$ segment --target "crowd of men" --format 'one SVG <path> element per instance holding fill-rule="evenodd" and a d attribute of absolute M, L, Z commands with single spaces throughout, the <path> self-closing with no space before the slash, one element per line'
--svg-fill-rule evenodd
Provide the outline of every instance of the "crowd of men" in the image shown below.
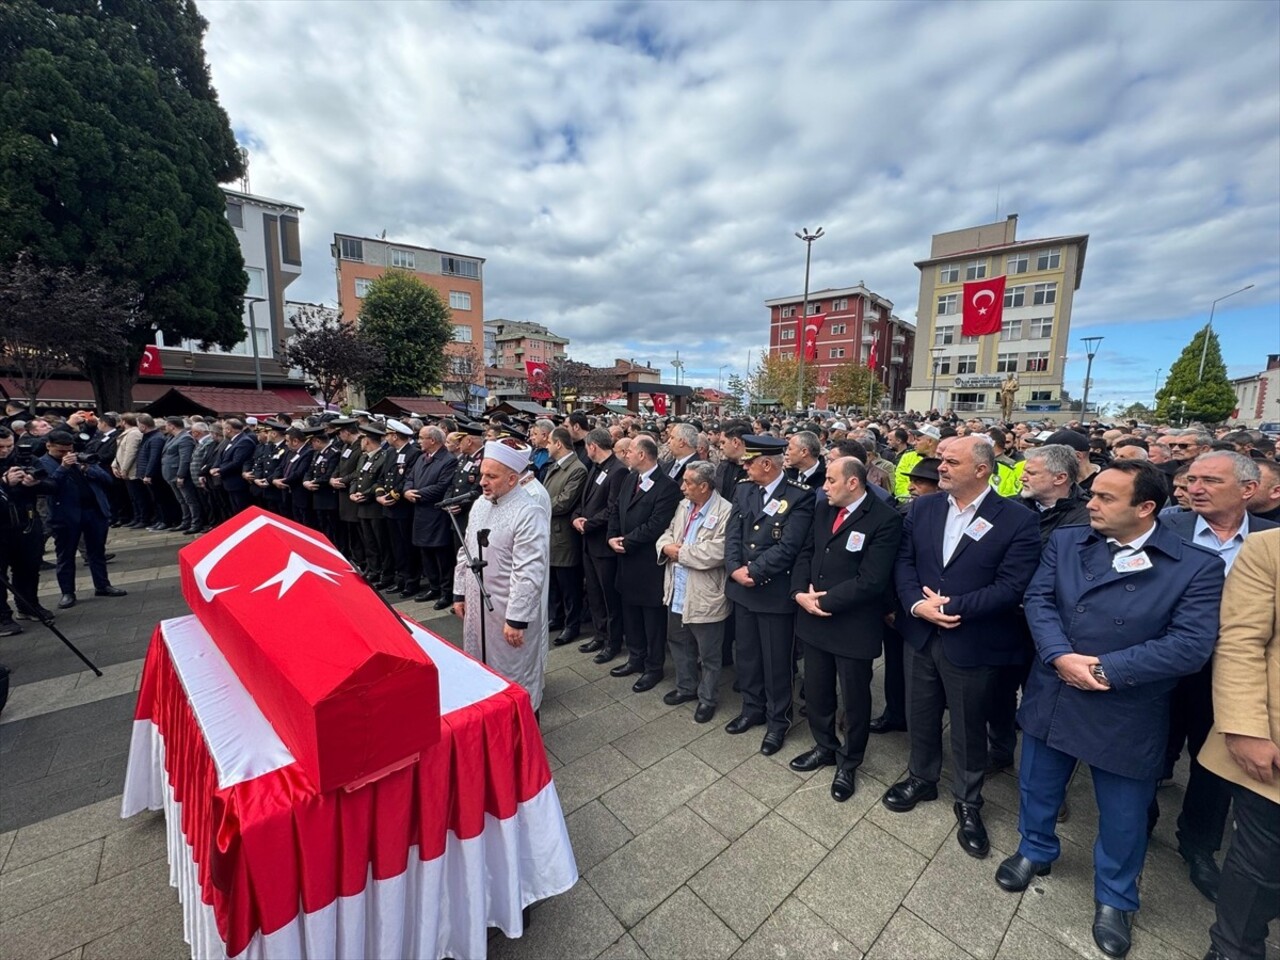
<path fill-rule="evenodd" d="M 374 588 L 462 616 L 466 648 L 527 689 L 538 708 L 548 647 L 573 644 L 644 694 L 664 680 L 669 654 L 676 680 L 664 703 L 692 703 L 697 724 L 715 718 L 724 666 L 733 665 L 742 707 L 724 728 L 736 736 L 761 727 L 761 753 L 780 752 L 798 713 L 806 717 L 815 745 L 789 761 L 798 772 L 832 767 L 831 797 L 846 802 L 873 735 L 905 730 L 910 743 L 908 774 L 881 798 L 886 809 L 903 814 L 939 797 L 946 713 L 957 843 L 972 857 L 987 857 L 990 846 L 982 815 L 985 777 L 1012 766 L 1020 730 L 1020 849 L 1000 864 L 994 879 L 1008 891 L 1022 891 L 1061 855 L 1055 824 L 1067 816 L 1066 791 L 1080 764 L 1089 766 L 1100 816 L 1095 857 L 1095 942 L 1112 957 L 1126 954 L 1148 840 L 1160 813 L 1157 791 L 1186 747 L 1192 771 L 1177 822 L 1179 848 L 1195 887 L 1219 905 L 1208 957 L 1258 957 L 1280 901 L 1280 709 L 1276 595 L 1280 574 L 1280 471 L 1272 438 L 1246 430 L 1002 424 L 937 415 L 872 421 L 648 420 L 636 416 L 380 420 L 358 410 L 350 417 L 252 420 L 109 415 L 68 425 L 40 456 L 61 495 L 14 460 L 41 428 L 0 435 L 0 476 L 11 501 L 38 492 L 73 500 L 108 524 L 198 533 L 253 503 L 328 535 Z M 62 523 L 57 564 L 84 539 L 99 594 L 109 589 L 93 523 Z M 35 596 L 34 579 L 8 536 L 4 556 L 20 596 Z M 883 655 L 884 712 L 872 717 L 873 662 Z M 1222 866 L 1216 860 L 1234 808 L 1234 840 Z"/>

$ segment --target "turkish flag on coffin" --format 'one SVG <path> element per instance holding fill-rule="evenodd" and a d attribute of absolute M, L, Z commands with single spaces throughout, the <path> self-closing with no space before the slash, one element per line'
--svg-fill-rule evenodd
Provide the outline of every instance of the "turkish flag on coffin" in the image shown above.
<path fill-rule="evenodd" d="M 274 729 L 312 781 L 322 791 L 360 783 L 412 761 L 441 736 L 438 669 L 398 619 L 353 570 L 341 553 L 316 531 L 252 507 L 178 552 L 184 598 Z"/>
<path fill-rule="evenodd" d="M 965 283 L 963 289 L 963 305 L 962 336 L 977 336 L 1000 333 L 1006 277 L 1000 276 L 986 280 Z"/>

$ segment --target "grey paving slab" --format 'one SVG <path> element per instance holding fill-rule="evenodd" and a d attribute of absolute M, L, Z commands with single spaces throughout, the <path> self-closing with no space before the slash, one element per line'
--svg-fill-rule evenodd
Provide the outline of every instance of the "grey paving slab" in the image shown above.
<path fill-rule="evenodd" d="M 676 960 L 723 960 L 733 954 L 741 944 L 740 940 L 700 898 L 684 885 L 629 931 L 648 957 Z"/>
<path fill-rule="evenodd" d="M 1078 955 L 1071 948 L 1017 916 L 1012 920 L 999 949 L 996 955 L 996 960 L 1074 960 Z"/>
<path fill-rule="evenodd" d="M 736 840 L 769 812 L 769 808 L 731 780 L 721 777 L 686 804 L 728 840 Z"/>
<path fill-rule="evenodd" d="M 500 935 L 489 939 L 489 957 L 495 960 L 510 958 L 564 958 L 570 960 L 581 958 L 595 958 L 624 934 L 624 929 L 589 884 L 580 881 L 569 892 L 534 905 L 530 927 L 518 939 L 508 939 Z"/>
<path fill-rule="evenodd" d="M 557 672 L 567 674 L 583 682 L 576 686 L 558 695 L 559 702 L 578 717 L 582 717 L 617 703 L 606 691 L 599 688 L 596 684 L 588 683 L 572 670 L 565 669 Z"/>
<path fill-rule="evenodd" d="M 191 950 L 184 940 L 181 908 L 164 911 L 158 915 L 136 920 L 104 936 L 90 942 L 83 947 L 82 960 L 118 960 L 122 958 L 146 958 L 150 960 L 188 960 L 191 956 Z"/>
<path fill-rule="evenodd" d="M 633 834 L 639 834 L 656 823 L 677 807 L 696 796 L 718 778 L 716 771 L 687 751 L 678 750 L 603 795 L 602 802 Z"/>
<path fill-rule="evenodd" d="M 629 841 L 633 835 L 599 800 L 593 800 L 567 816 L 566 820 L 579 872 L 584 873 Z"/>
<path fill-rule="evenodd" d="M 647 767 L 708 734 L 707 725 L 701 725 L 694 722 L 692 710 L 687 704 L 671 710 L 613 742 L 615 747 L 640 767 Z"/>
<path fill-rule="evenodd" d="M 935 960 L 969 960 L 969 956 L 964 950 L 903 907 L 895 913 L 867 955 L 868 960 L 914 960 L 925 957 Z"/>
<path fill-rule="evenodd" d="M 545 734 L 577 719 L 577 715 L 561 704 L 559 700 L 544 697 L 539 709 L 539 721 L 540 729 Z"/>
<path fill-rule="evenodd" d="M 593 800 L 638 772 L 639 768 L 612 746 L 605 745 L 593 752 L 567 763 L 556 772 L 555 780 L 563 811 L 569 813 Z"/>
<path fill-rule="evenodd" d="M 734 960 L 820 960 L 825 957 L 834 960 L 860 960 L 862 953 L 816 914 L 795 897 L 787 897 L 755 931 L 734 956 Z"/>
<path fill-rule="evenodd" d="M 807 782 L 778 805 L 776 812 L 829 849 L 840 841 L 880 798 L 885 786 L 867 775 L 855 774 L 855 794 L 846 801 L 838 802 L 831 797 L 831 782 L 834 776 L 834 767 L 826 767 L 820 771 Z"/>
<path fill-rule="evenodd" d="M 58 740 L 48 740 L 15 747 L 2 755 L 2 765 L 4 781 L 8 786 L 15 786 L 44 778 L 49 773 L 57 748 Z"/>
<path fill-rule="evenodd" d="M 103 841 L 103 853 L 98 874 L 99 882 L 129 871 L 147 863 L 167 857 L 167 842 L 164 815 L 159 811 L 141 813 L 127 820 L 123 829 L 106 835 Z"/>
<path fill-rule="evenodd" d="M 10 831 L 0 835 L 0 873 L 2 873 L 12 846 L 16 838 L 17 831 Z"/>
<path fill-rule="evenodd" d="M 1215 918 L 1215 908 L 1190 883 L 1184 862 L 1176 852 L 1161 844 L 1153 844 L 1149 848 L 1141 883 L 1141 908 L 1135 916 L 1135 925 L 1157 936 L 1165 942 L 1187 954 L 1200 957 L 1208 946 L 1207 932 Z"/>
<path fill-rule="evenodd" d="M 86 764 L 87 769 L 73 768 L 23 783 L 10 786 L 0 783 L 0 830 L 15 829 L 38 822 L 43 818 L 75 810 L 98 799 L 99 791 L 104 784 L 98 775 L 99 763 Z"/>
<path fill-rule="evenodd" d="M 911 912 L 973 956 L 987 960 L 995 955 L 1017 907 L 1017 900 L 995 883 L 993 874 L 1001 855 L 981 860 L 969 856 L 956 844 L 944 844 L 926 868 L 903 903 Z"/>
<path fill-rule="evenodd" d="M 567 667 L 547 671 L 544 678 L 544 698 L 549 699 L 559 698 L 569 691 L 587 684 L 589 682 L 579 674 Z"/>
<path fill-rule="evenodd" d="M 547 733 L 544 738 L 547 747 L 567 764 L 598 749 L 643 725 L 641 719 L 623 705 L 615 703 L 586 717 L 578 719 Z"/>
<path fill-rule="evenodd" d="M 51 903 L 93 885 L 97 877 L 104 841 L 98 840 L 68 850 L 46 859 L 0 874 L 0 925 L 47 903 Z"/>
<path fill-rule="evenodd" d="M 674 677 L 669 669 L 667 678 L 652 690 L 639 694 L 633 694 L 620 702 L 647 723 L 675 710 L 687 711 L 691 717 L 693 708 L 691 705 L 683 705 L 678 708 L 666 704 L 663 699 L 666 693 L 674 689 Z"/>
<path fill-rule="evenodd" d="M 881 782 L 891 786 L 906 775 L 909 752 L 909 741 L 905 732 L 894 732 L 871 736 L 860 770 L 867 773 Z"/>
<path fill-rule="evenodd" d="M 689 809 L 681 807 L 613 854 L 586 874 L 586 878 L 616 916 L 629 928 L 637 923 L 728 845 L 723 837 Z"/>
<path fill-rule="evenodd" d="M 735 714 L 718 712 L 714 721 L 706 725 L 712 729 L 691 744 L 689 750 L 721 773 L 726 774 L 750 758 L 759 755 L 762 727 L 737 735 L 729 735 L 724 730 L 724 726 Z"/>
<path fill-rule="evenodd" d="M 924 857 L 864 818 L 822 861 L 797 888 L 796 897 L 863 952 L 869 950 L 927 864 Z"/>
<path fill-rule="evenodd" d="M 928 858 L 933 856 L 948 836 L 955 833 L 956 824 L 949 787 L 940 783 L 939 800 L 919 803 L 913 810 L 903 813 L 890 811 L 877 801 L 868 812 L 867 819 Z"/>
<path fill-rule="evenodd" d="M 785 766 L 777 764 L 757 751 L 755 754 L 731 770 L 728 775 L 730 779 L 769 806 L 775 806 L 804 784 L 804 779 L 788 770 Z M 749 732 L 741 736 L 752 736 Z"/>
<path fill-rule="evenodd" d="M 724 920 L 740 938 L 747 938 L 799 884 L 827 854 L 826 848 L 777 815 L 772 813 L 734 842 L 689 881 L 690 888 Z"/>
<path fill-rule="evenodd" d="M 598 960 L 650 960 L 645 953 L 630 934 L 625 934 L 598 956 Z"/>
<path fill-rule="evenodd" d="M 120 797 L 113 797 L 25 827 L 13 834 L 9 853 L 3 867 L 6 872 L 47 858 L 81 845 L 125 830 L 130 822 L 120 819 Z"/>

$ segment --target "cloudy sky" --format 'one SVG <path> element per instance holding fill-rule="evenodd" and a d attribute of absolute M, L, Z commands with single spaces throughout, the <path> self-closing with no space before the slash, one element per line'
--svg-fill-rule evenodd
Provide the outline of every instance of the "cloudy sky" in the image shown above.
<path fill-rule="evenodd" d="M 571 355 L 584 360 L 649 359 L 668 376 L 678 348 L 688 382 L 715 385 L 718 373 L 743 372 L 768 338 L 765 298 L 800 293 L 805 249 L 793 231 L 822 226 L 828 235 L 814 245 L 813 288 L 864 283 L 914 321 L 919 281 L 913 261 L 927 256 L 931 234 L 1019 213 L 1019 238 L 1090 233 L 1083 285 L 1077 294 L 1066 385 L 1078 396 L 1084 374 L 1080 336 L 1106 336 L 1095 366 L 1095 397 L 1110 401 L 1150 399 L 1157 378 L 1207 318 L 1211 300 L 1251 283 L 1254 288 L 1220 305 L 1215 317 L 1232 377 L 1254 373 L 1280 346 L 1280 5 L 1262 2 L 748 3 L 485 3 L 202 0 L 213 78 L 239 138 L 251 150 L 251 189 L 304 205 L 304 275 L 290 295 L 332 302 L 336 295 L 328 246 L 334 230 L 396 239 L 486 257 L 486 316 L 540 321 L 572 340 Z"/>

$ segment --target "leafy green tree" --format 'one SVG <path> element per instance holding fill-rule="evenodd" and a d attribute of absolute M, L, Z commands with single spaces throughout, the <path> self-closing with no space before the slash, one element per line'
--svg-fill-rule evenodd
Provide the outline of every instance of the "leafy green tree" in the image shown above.
<path fill-rule="evenodd" d="M 1157 419 L 1182 421 L 1197 420 L 1206 423 L 1215 423 L 1225 420 L 1236 407 L 1236 396 L 1228 378 L 1220 350 L 1218 338 L 1206 325 L 1192 339 L 1172 366 L 1164 385 L 1157 393 L 1156 415 Z M 1202 353 L 1205 357 L 1203 376 L 1199 375 Z M 1207 351 L 1205 340 L 1208 336 Z"/>
<path fill-rule="evenodd" d="M 1143 422 L 1149 422 L 1154 415 L 1154 411 L 1142 402 L 1134 402 L 1119 410 L 1116 416 L 1120 419 L 1124 420 L 1133 419 Z"/>
<path fill-rule="evenodd" d="M 358 321 L 363 337 L 382 351 L 384 361 L 361 381 L 367 399 L 374 403 L 388 396 L 418 396 L 441 384 L 445 374 L 445 348 L 453 339 L 452 313 L 438 292 L 404 270 L 389 270 L 372 282 L 361 304 Z"/>
<path fill-rule="evenodd" d="M 237 239 L 225 218 L 225 201 L 218 185 L 243 175 L 243 159 L 211 83 L 201 44 L 206 24 L 192 0 L 5 0 L 0 5 L 0 191 L 0 262 L 11 262 L 26 250 L 38 265 L 81 272 L 91 267 L 139 292 L 141 307 L 127 333 L 128 350 L 94 357 L 87 370 L 101 409 L 127 409 L 139 358 L 157 328 L 174 341 L 188 338 L 229 349 L 245 337 L 242 315 L 246 279 Z"/>
<path fill-rule="evenodd" d="M 827 404 L 844 407 L 856 406 L 865 408 L 870 398 L 872 409 L 878 409 L 878 403 L 886 392 L 876 373 L 864 365 L 850 362 L 839 365 L 830 375 L 827 390 Z"/>
<path fill-rule="evenodd" d="M 799 380 L 798 361 L 795 356 L 788 357 L 775 354 L 764 354 L 755 373 L 757 400 L 772 399 L 788 412 L 794 409 L 797 397 L 797 388 Z M 805 364 L 803 374 L 803 404 L 807 410 L 816 397 L 818 381 L 817 365 L 811 362 Z"/>

